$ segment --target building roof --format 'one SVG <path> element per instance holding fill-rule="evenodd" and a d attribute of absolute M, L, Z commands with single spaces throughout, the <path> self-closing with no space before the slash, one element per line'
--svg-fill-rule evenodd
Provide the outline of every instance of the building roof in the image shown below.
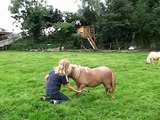
<path fill-rule="evenodd" d="M 4 35 L 8 35 L 13 33 L 12 32 L 0 31 L 0 36 Z"/>

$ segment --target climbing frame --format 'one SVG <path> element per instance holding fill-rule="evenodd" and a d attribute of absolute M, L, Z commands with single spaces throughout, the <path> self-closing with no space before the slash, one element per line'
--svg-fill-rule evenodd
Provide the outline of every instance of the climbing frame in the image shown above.
<path fill-rule="evenodd" d="M 96 45 L 96 40 L 95 36 L 94 29 L 92 26 L 82 26 L 77 29 L 77 33 L 81 35 L 80 36 L 88 40 L 93 49 L 96 50 L 98 49 Z"/>

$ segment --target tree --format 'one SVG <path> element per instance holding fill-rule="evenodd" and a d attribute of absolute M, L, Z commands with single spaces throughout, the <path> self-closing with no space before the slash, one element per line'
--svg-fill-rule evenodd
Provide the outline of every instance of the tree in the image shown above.
<path fill-rule="evenodd" d="M 11 3 L 10 7 L 9 7 L 13 18 L 21 24 L 21 29 L 26 32 L 26 34 L 34 41 L 32 42 L 38 43 L 42 41 L 41 36 L 43 35 L 42 30 L 51 26 L 58 21 L 62 20 L 61 12 L 58 10 L 56 8 L 55 12 L 52 7 L 47 5 L 47 2 L 42 0 L 40 1 L 42 2 L 38 2 L 38 0 L 12 0 Z"/>
<path fill-rule="evenodd" d="M 113 0 L 111 1 L 107 1 L 106 5 L 102 5 L 104 6 L 102 7 L 106 6 L 106 8 L 102 13 L 99 18 L 96 26 L 97 30 L 98 43 L 104 48 L 109 48 L 111 47 L 111 43 L 114 44 L 114 49 L 117 48 L 126 48 L 126 44 L 132 43 L 131 42 L 131 33 L 132 35 L 131 26 L 131 18 L 133 10 L 133 7 L 131 3 L 127 0 Z"/>
<path fill-rule="evenodd" d="M 137 4 L 134 11 L 132 21 L 133 19 L 133 26 L 135 35 L 134 39 L 134 43 L 138 46 L 140 47 L 138 48 L 148 48 L 150 46 L 152 38 L 151 37 L 151 32 L 150 34 L 152 27 L 152 25 L 151 25 L 153 21 L 153 15 L 150 11 L 150 9 L 147 3 L 147 1 L 144 2 L 143 0 L 139 0 L 137 3 Z"/>
<path fill-rule="evenodd" d="M 160 47 L 160 5 L 158 2 L 156 6 L 156 7 L 153 8 L 152 17 L 152 21 L 149 25 L 148 28 L 150 32 L 151 36 L 150 34 L 151 37 L 149 38 L 150 40 L 150 48 L 153 49 L 160 49 L 159 45 Z"/>
<path fill-rule="evenodd" d="M 55 24 L 55 29 L 56 29 L 54 33 L 55 36 L 56 34 L 55 38 L 56 36 L 55 40 L 60 44 L 60 52 L 62 47 L 63 46 L 67 47 L 67 43 L 72 42 L 70 41 L 74 41 L 71 39 L 73 32 L 74 34 L 74 30 L 75 24 L 74 22 L 70 23 L 64 22 L 59 22 Z"/>
<path fill-rule="evenodd" d="M 82 21 L 86 21 L 87 23 L 87 25 L 93 25 L 97 20 L 97 16 L 100 15 L 101 11 L 101 1 L 99 0 L 80 0 L 82 3 L 80 7 L 79 5 L 79 11 L 78 9 L 79 14 L 83 17 Z"/>

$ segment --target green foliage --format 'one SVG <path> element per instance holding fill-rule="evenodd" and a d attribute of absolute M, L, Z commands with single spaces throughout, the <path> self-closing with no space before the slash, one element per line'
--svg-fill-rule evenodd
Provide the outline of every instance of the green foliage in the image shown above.
<path fill-rule="evenodd" d="M 9 7 L 11 12 L 13 15 L 12 17 L 21 24 L 22 28 L 26 33 L 28 36 L 29 34 L 30 39 L 34 41 L 31 42 L 39 43 L 43 41 L 42 40 L 43 32 L 42 31 L 46 28 L 53 26 L 53 24 L 57 22 L 62 20 L 61 12 L 58 10 L 53 10 L 52 6 L 48 6 L 43 0 L 40 2 L 36 0 L 28 1 L 30 0 L 12 0 L 11 3 L 10 7 Z"/>
<path fill-rule="evenodd" d="M 66 23 L 70 23 L 74 22 L 75 25 L 75 22 L 81 18 L 81 16 L 77 13 L 68 12 L 64 12 L 63 15 L 63 17 Z"/>
<path fill-rule="evenodd" d="M 99 21 L 97 21 L 97 36 L 99 41 L 98 41 L 103 47 L 108 48 L 109 48 L 110 43 L 115 44 L 116 46 L 114 49 L 118 48 L 116 47 L 124 48 L 125 44 L 127 44 L 131 43 L 131 31 L 132 33 L 131 28 L 131 21 L 130 19 L 132 15 L 133 9 L 133 7 L 131 3 L 127 0 L 114 0 L 112 1 L 107 3 L 107 11 L 104 11 L 99 18 Z M 105 33 L 107 34 L 104 34 Z"/>
<path fill-rule="evenodd" d="M 9 48 L 11 50 L 27 50 L 31 48 L 31 44 L 29 40 L 24 39 L 20 39 L 10 45 Z"/>
<path fill-rule="evenodd" d="M 51 48 L 56 48 L 60 46 L 58 43 L 54 44 L 54 43 L 49 44 L 45 43 L 32 44 L 29 40 L 25 39 L 21 39 L 15 42 L 9 46 L 9 50 L 21 50 L 25 51 L 23 50 L 28 51 L 33 49 L 41 51 L 44 50 Z"/>
<path fill-rule="evenodd" d="M 145 36 L 147 37 L 145 33 L 146 33 L 145 27 L 149 22 L 150 24 L 150 19 L 149 19 L 150 17 L 148 16 L 152 15 L 147 12 L 148 8 L 147 4 L 139 0 L 137 4 L 137 8 L 136 6 L 134 13 L 133 14 L 133 25 L 135 29 L 135 43 L 144 47 L 145 46 L 144 42 Z"/>
<path fill-rule="evenodd" d="M 151 65 L 146 65 L 145 62 L 148 53 L 123 53 L 79 52 L 25 52 L 5 51 L 1 51 L 0 58 L 0 67 L 1 71 L 0 74 L 1 78 L 0 83 L 0 108 L 1 120 L 20 120 L 24 119 L 29 120 L 58 120 L 62 119 L 67 120 L 131 120 L 159 120 L 160 110 L 159 112 L 160 107 L 159 103 L 160 99 L 160 88 L 159 86 L 160 82 L 159 80 L 160 76 L 159 72 L 160 68 L 157 64 Z M 115 73 L 116 77 L 116 92 L 115 90 L 116 97 L 114 101 L 105 92 L 103 84 L 93 88 L 89 87 L 87 89 L 91 92 L 76 96 L 73 92 L 69 91 L 66 87 L 62 86 L 62 90 L 64 94 L 71 98 L 71 101 L 56 106 L 46 101 L 40 101 L 40 96 L 45 94 L 45 85 L 44 77 L 52 68 L 52 67 L 56 66 L 61 58 L 67 58 L 74 64 L 78 64 L 92 68 L 100 66 L 107 66 L 112 69 Z M 77 87 L 76 86 L 72 79 L 69 81 L 73 87 Z"/>
<path fill-rule="evenodd" d="M 64 22 L 57 22 L 59 23 L 55 24 L 55 29 L 57 30 L 56 33 L 56 39 L 60 40 L 57 42 L 59 42 L 61 46 L 65 46 L 65 45 L 67 41 L 72 41 L 70 40 L 72 36 L 71 36 L 75 31 L 74 26 L 75 28 L 75 23 L 74 22 L 70 23 Z"/>
<path fill-rule="evenodd" d="M 75 22 L 79 19 L 83 25 L 91 25 L 95 26 L 95 31 L 96 35 L 97 45 L 99 49 L 126 49 L 132 45 L 136 46 L 141 49 L 160 49 L 160 26 L 160 1 L 158 0 L 103 0 L 105 1 L 99 0 L 80 0 L 81 4 L 79 4 L 79 9 L 76 13 L 66 12 L 62 13 L 57 9 L 53 9 L 53 7 L 48 5 L 46 1 L 42 0 L 43 1 L 33 0 L 12 0 L 9 8 L 13 16 L 12 16 L 16 21 L 20 22 L 23 30 L 23 35 L 31 41 L 32 45 L 37 44 L 51 44 L 53 43 L 70 49 L 75 48 L 73 49 L 79 48 L 80 44 L 82 44 L 81 40 L 73 35 L 76 33 L 76 29 Z M 56 30 L 46 34 L 46 32 L 48 28 L 53 28 Z M 89 44 L 85 43 L 88 49 Z"/>
<path fill-rule="evenodd" d="M 157 16 L 155 12 L 155 10 L 159 5 L 156 4 L 157 7 L 153 7 L 156 6 L 152 4 L 149 0 L 147 1 L 139 0 L 137 3 L 137 5 L 134 11 L 132 21 L 133 19 L 133 26 L 135 35 L 134 36 L 134 40 L 135 44 L 139 45 L 142 48 L 159 48 L 159 45 L 160 43 L 158 39 L 159 39 L 159 33 L 158 31 L 159 27 L 157 25 L 158 21 Z"/>
<path fill-rule="evenodd" d="M 82 3 L 81 8 L 79 10 L 79 14 L 82 15 L 82 19 L 80 20 L 87 21 L 87 25 L 91 25 L 95 24 L 95 23 L 97 20 L 97 16 L 101 14 L 101 6 L 100 2 L 101 4 L 100 0 L 80 0 Z"/>

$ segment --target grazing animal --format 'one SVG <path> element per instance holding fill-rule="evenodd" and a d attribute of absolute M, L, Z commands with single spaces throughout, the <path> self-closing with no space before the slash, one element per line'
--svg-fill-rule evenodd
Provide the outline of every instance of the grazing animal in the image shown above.
<path fill-rule="evenodd" d="M 152 64 L 150 63 L 154 64 L 156 60 L 157 62 L 158 60 L 158 66 L 160 63 L 160 52 L 150 52 L 148 56 L 147 55 L 146 64 Z"/>
<path fill-rule="evenodd" d="M 115 84 L 115 76 L 112 70 L 107 67 L 98 67 L 91 69 L 86 67 L 82 67 L 77 65 L 70 65 L 70 72 L 69 77 L 73 79 L 76 83 L 78 90 L 83 90 L 83 88 L 87 87 L 85 86 L 91 87 L 95 87 L 101 84 L 103 84 L 105 88 L 106 92 L 107 92 L 111 93 L 112 97 L 113 98 L 114 98 Z"/>

